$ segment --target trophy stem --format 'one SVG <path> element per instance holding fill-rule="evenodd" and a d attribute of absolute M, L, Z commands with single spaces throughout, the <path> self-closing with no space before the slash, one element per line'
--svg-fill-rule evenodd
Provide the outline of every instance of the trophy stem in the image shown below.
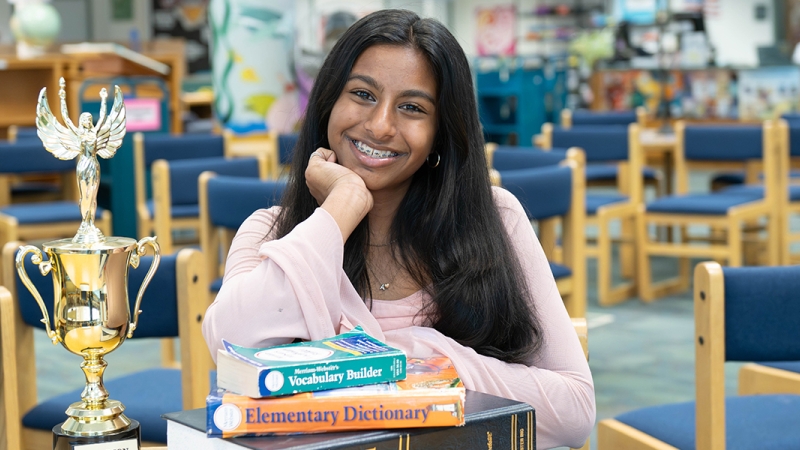
<path fill-rule="evenodd" d="M 107 365 L 101 355 L 93 355 L 83 360 L 81 367 L 86 377 L 86 385 L 81 396 L 88 409 L 99 409 L 103 408 L 108 397 L 108 393 L 103 384 L 103 374 Z"/>
<path fill-rule="evenodd" d="M 81 365 L 85 375 L 87 383 L 81 395 L 83 401 L 74 403 L 69 406 L 66 412 L 69 417 L 61 426 L 61 430 L 68 435 L 75 436 L 101 436 L 120 431 L 131 425 L 131 421 L 123 414 L 124 406 L 118 401 L 108 399 L 108 393 L 104 387 L 102 377 L 107 364 L 103 359 L 102 355 L 90 354 Z"/>

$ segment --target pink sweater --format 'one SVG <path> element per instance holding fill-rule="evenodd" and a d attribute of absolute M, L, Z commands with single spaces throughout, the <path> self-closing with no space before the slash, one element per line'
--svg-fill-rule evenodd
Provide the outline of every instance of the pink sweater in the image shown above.
<path fill-rule="evenodd" d="M 528 403 L 536 409 L 537 448 L 564 446 L 580 447 L 589 435 L 595 420 L 594 386 L 589 368 L 540 244 L 519 202 L 505 190 L 494 188 L 494 196 L 511 242 L 520 259 L 543 331 L 544 343 L 537 357 L 524 364 L 512 364 L 484 356 L 429 327 L 420 326 L 415 317 L 428 296 L 421 291 L 403 299 L 392 301 L 374 300 L 371 312 L 356 292 L 343 270 L 343 243 L 340 231 L 332 217 L 321 208 L 282 239 L 266 241 L 265 237 L 278 212 L 277 208 L 257 211 L 244 222 L 234 239 L 228 258 L 223 287 L 207 312 L 203 325 L 203 332 L 214 359 L 223 339 L 244 346 L 263 347 L 287 343 L 295 339 L 314 340 L 332 336 L 360 324 L 371 335 L 405 351 L 409 356 L 418 357 L 441 353 L 452 360 L 466 388 Z"/>

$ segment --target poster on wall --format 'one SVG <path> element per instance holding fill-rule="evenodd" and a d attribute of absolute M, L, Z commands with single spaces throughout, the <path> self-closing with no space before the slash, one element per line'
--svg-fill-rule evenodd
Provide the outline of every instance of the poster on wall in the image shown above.
<path fill-rule="evenodd" d="M 213 37 L 212 76 L 215 95 L 214 110 L 217 120 L 226 128 L 238 134 L 275 130 L 282 132 L 291 131 L 299 120 L 302 111 L 298 104 L 296 82 L 293 75 L 292 58 L 295 32 L 294 1 L 287 0 L 211 0 L 209 7 L 209 20 Z"/>
<path fill-rule="evenodd" d="M 187 67 L 188 73 L 194 73 L 200 71 L 206 71 L 210 69 L 209 47 L 209 30 L 207 16 L 208 0 L 153 0 L 153 36 L 157 38 L 170 37 L 179 37 L 185 40 Z"/>
<path fill-rule="evenodd" d="M 777 118 L 784 113 L 798 110 L 798 97 L 800 93 L 800 67 L 786 66 L 784 67 L 773 67 L 739 71 L 739 81 L 738 90 L 740 105 L 740 115 L 742 120 L 761 120 Z"/>
<path fill-rule="evenodd" d="M 477 51 L 479 56 L 513 56 L 516 51 L 516 9 L 514 5 L 503 5 L 490 8 L 476 8 L 476 23 Z"/>

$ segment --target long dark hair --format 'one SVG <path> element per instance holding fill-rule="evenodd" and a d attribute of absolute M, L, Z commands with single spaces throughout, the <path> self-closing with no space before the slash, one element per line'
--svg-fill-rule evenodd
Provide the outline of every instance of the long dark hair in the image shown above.
<path fill-rule="evenodd" d="M 527 302 L 528 290 L 518 261 L 511 247 L 491 192 L 470 69 L 465 55 L 456 40 L 443 25 L 433 19 L 421 19 L 413 12 L 401 10 L 380 10 L 361 19 L 347 30 L 328 55 L 314 84 L 293 157 L 290 180 L 282 202 L 283 207 L 276 224 L 277 237 L 283 237 L 311 215 L 318 205 L 306 185 L 305 172 L 310 154 L 320 147 L 329 148 L 327 128 L 332 109 L 345 85 L 355 61 L 363 51 L 374 45 L 387 44 L 414 48 L 426 57 L 436 78 L 438 128 L 432 148 L 441 158 L 437 168 L 425 164 L 414 174 L 411 185 L 401 203 L 391 226 L 393 253 L 419 286 L 426 286 L 434 301 L 425 308 L 433 328 L 482 354 L 509 362 L 524 362 L 541 347 L 542 329 L 536 315 Z M 369 223 L 366 217 L 345 242 L 343 269 L 362 298 L 372 298 L 366 267 L 366 253 L 369 242 Z"/>

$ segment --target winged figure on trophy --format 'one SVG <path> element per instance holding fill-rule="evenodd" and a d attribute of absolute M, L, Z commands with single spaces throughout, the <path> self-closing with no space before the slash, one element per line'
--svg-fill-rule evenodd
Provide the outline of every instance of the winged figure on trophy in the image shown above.
<path fill-rule="evenodd" d="M 76 170 L 79 194 L 79 203 L 82 223 L 72 242 L 88 244 L 105 241 L 105 235 L 94 225 L 99 184 L 100 170 L 97 156 L 107 159 L 113 157 L 122 143 L 126 130 L 126 112 L 122 93 L 119 86 L 115 86 L 114 101 L 110 113 L 106 114 L 108 93 L 104 87 L 100 92 L 101 102 L 99 119 L 95 125 L 91 114 L 85 112 L 80 114 L 77 127 L 70 120 L 67 109 L 64 77 L 59 80 L 59 93 L 61 110 L 64 126 L 60 123 L 52 112 L 47 101 L 46 88 L 41 89 L 37 106 L 37 133 L 47 150 L 59 159 L 68 160 L 78 157 Z"/>

